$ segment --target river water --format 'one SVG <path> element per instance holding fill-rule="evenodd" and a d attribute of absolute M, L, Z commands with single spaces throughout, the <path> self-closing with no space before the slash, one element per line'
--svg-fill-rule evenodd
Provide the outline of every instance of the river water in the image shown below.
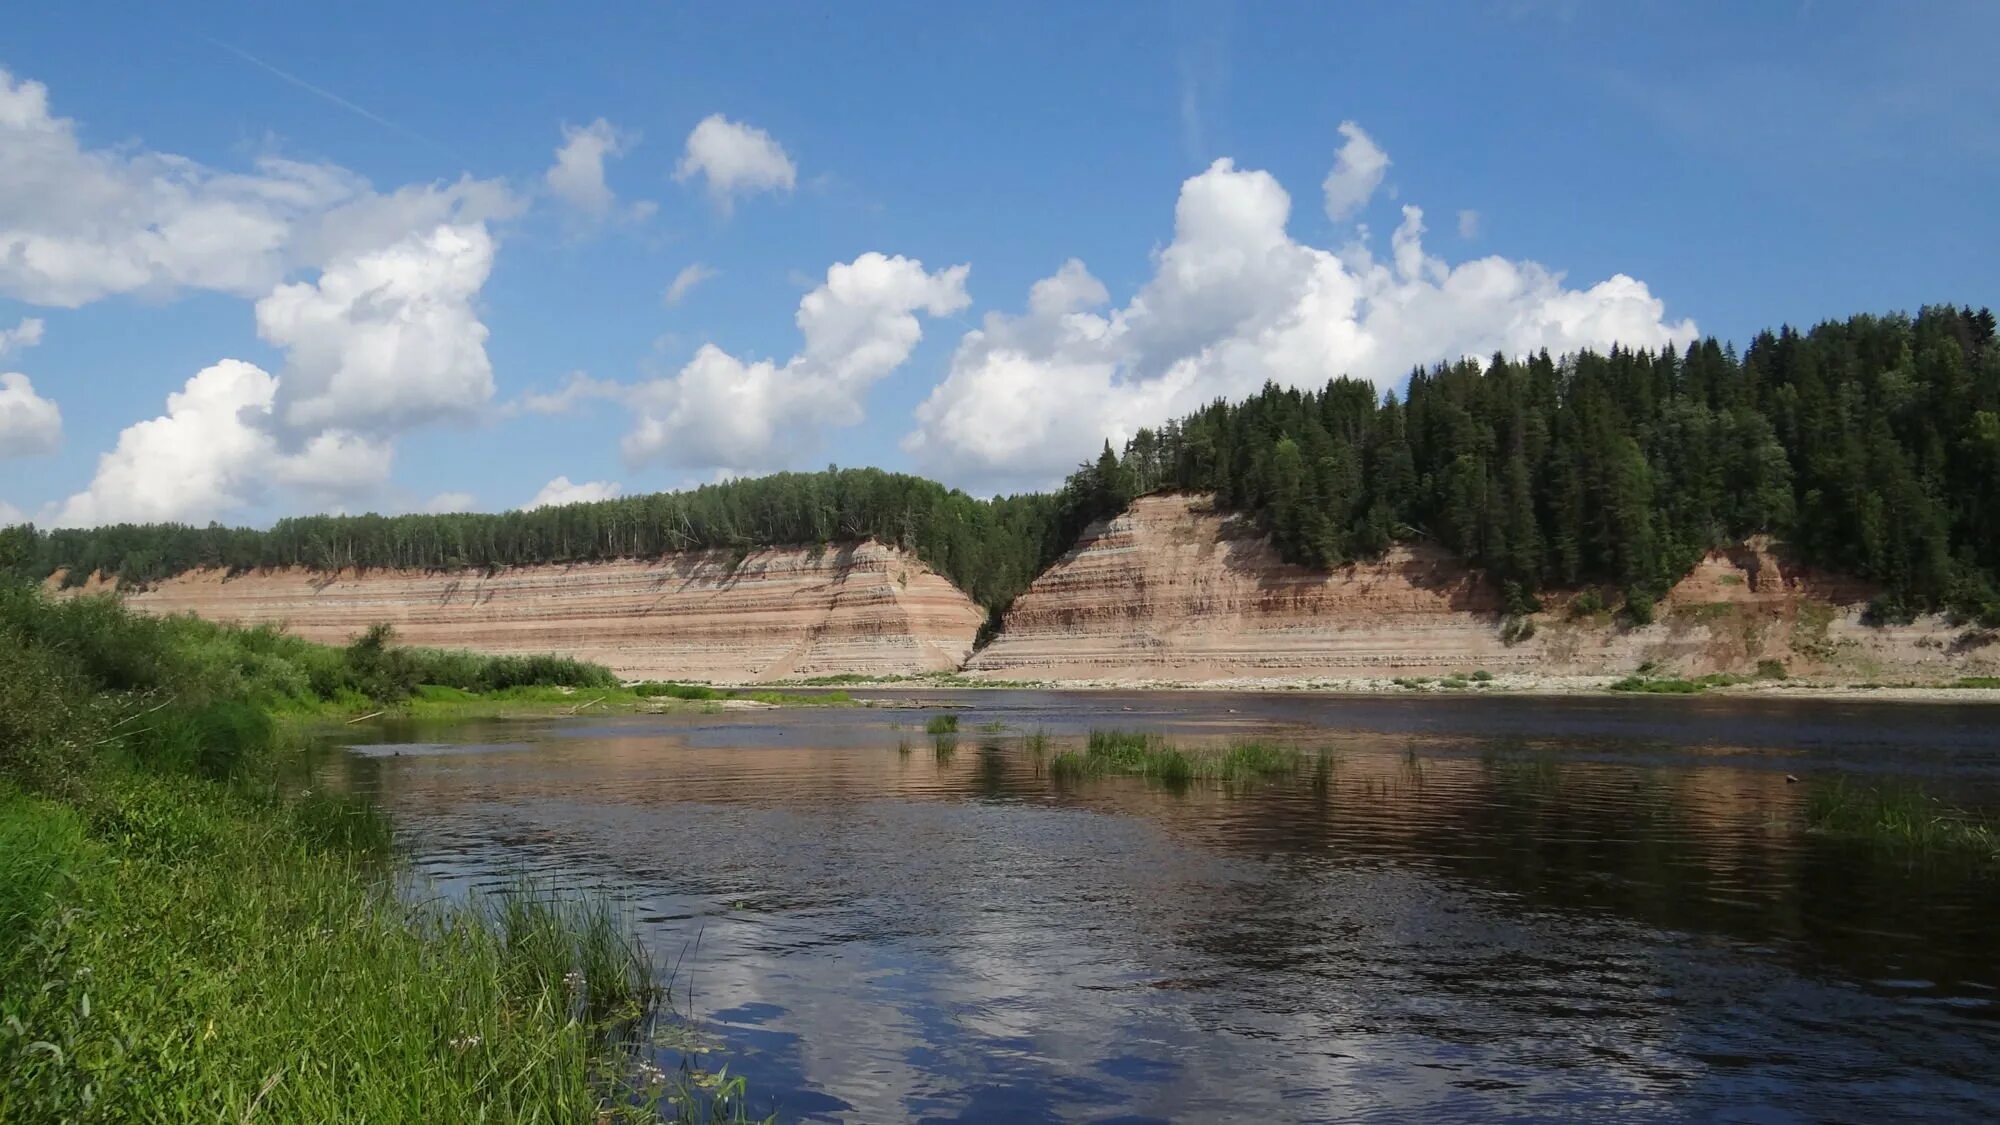
<path fill-rule="evenodd" d="M 895 706 L 380 727 L 337 770 L 391 810 L 420 873 L 451 894 L 536 876 L 613 893 L 629 908 L 715 1053 L 781 1119 L 875 1122 L 918 1120 L 1612 1120 L 1857 1121 L 2000 1119 L 2000 878 L 1987 869 L 1885 852 L 1803 830 L 1805 793 L 1841 774 L 1866 783 L 1910 779 L 1959 805 L 2000 811 L 2000 709 L 1827 701 L 938 691 L 865 693 Z M 1022 736 L 1041 730 L 1059 750 L 1095 726 L 1162 732 L 1185 744 L 1266 735 L 1331 753 L 1328 775 L 1174 790 L 1136 778 L 1059 782 Z M 941 754 L 920 728 L 929 714 L 961 715 L 956 751 Z"/>

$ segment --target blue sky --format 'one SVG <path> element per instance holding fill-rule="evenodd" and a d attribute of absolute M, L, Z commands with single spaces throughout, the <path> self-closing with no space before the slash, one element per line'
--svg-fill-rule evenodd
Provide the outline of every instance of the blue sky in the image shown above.
<path fill-rule="evenodd" d="M 1309 385 L 1348 372 L 1391 387 L 1408 367 L 1464 353 L 1668 341 L 1938 302 L 1993 304 L 2000 230 L 2000 79 L 1988 61 L 2000 8 L 1977 3 L 1595 4 L 1502 0 L 1462 5 L 912 5 L 607 6 L 584 15 L 552 6 L 188 4 L 139 15 L 112 4 L 33 5 L 0 32 L 0 452 L 0 518 L 76 523 L 136 518 L 259 523 L 292 511 L 518 507 L 541 495 L 632 493 L 830 461 L 920 471 L 979 492 L 1045 485 L 1103 440 L 1270 379 Z"/>

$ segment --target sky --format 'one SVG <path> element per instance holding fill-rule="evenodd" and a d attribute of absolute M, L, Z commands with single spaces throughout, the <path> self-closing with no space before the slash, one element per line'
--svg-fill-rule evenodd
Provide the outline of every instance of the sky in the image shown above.
<path fill-rule="evenodd" d="M 19 7 L 0 22 L 0 521 L 72 526 L 162 520 L 258 525 L 301 512 L 496 510 L 681 487 L 786 469 L 868 465 L 925 474 L 980 495 L 1047 487 L 1101 447 L 1221 397 L 1351 375 L 1393 391 L 1414 367 L 1468 355 L 1747 339 L 1762 328 L 1941 303 L 2000 305 L 2000 67 L 2000 6 L 1980 2 L 1626 3 L 1502 0 L 1430 5 L 1237 4 L 721 5 L 181 4 L 146 13 L 89 1 Z"/>

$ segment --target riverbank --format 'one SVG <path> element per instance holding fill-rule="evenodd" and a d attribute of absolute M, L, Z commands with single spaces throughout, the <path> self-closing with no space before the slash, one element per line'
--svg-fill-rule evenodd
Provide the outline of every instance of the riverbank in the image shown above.
<path fill-rule="evenodd" d="M 1347 695 L 1477 694 L 1558 697 L 1636 694 L 1615 686 L 1633 681 L 1633 676 L 1543 675 L 1470 669 L 1460 672 L 1414 676 L 1333 678 L 1273 676 L 1177 679 L 1133 676 L 1080 679 L 1021 680 L 950 674 L 880 678 L 841 676 L 785 681 L 776 686 L 788 689 L 816 689 L 837 685 L 851 693 L 876 689 L 937 688 L 998 690 L 1216 692 L 1290 692 Z M 1690 685 L 1692 690 L 1661 689 L 1643 694 L 1694 694 L 1721 696 L 1890 700 L 1921 702 L 2000 703 L 2000 682 L 1984 678 L 1937 684 L 1839 683 L 1797 679 L 1717 677 L 1685 680 L 1659 676 L 1650 681 L 1662 685 Z M 772 685 L 740 685 L 742 691 Z"/>
<path fill-rule="evenodd" d="M 743 1085 L 652 1067 L 648 1037 L 668 991 L 614 903 L 530 886 L 454 905 L 410 887 L 387 821 L 366 801 L 302 783 L 299 725 L 342 708 L 407 706 L 415 697 L 409 676 L 450 676 L 467 696 L 586 690 L 615 681 L 603 669 L 571 662 L 396 649 L 385 633 L 342 650 L 183 618 L 145 618 L 104 599 L 53 601 L 28 588 L 0 585 L 0 1120 L 495 1120 L 520 1121 L 742 1119 Z"/>

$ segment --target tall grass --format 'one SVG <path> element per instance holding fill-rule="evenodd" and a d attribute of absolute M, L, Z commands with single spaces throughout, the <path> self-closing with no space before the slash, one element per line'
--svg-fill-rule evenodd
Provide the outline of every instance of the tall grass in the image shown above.
<path fill-rule="evenodd" d="M 1805 821 L 1810 830 L 1859 840 L 1878 846 L 1920 853 L 1956 856 L 2000 864 L 2000 825 L 1944 803 L 1913 784 L 1860 785 L 1838 778 L 1815 786 L 1806 798 Z"/>
<path fill-rule="evenodd" d="M 959 730 L 959 716 L 955 714 L 943 714 L 930 717 L 925 723 L 925 732 L 931 735 L 954 734 Z"/>
<path fill-rule="evenodd" d="M 1062 751 L 1048 761 L 1050 776 L 1067 779 L 1120 775 L 1147 777 L 1171 785 L 1183 785 L 1196 780 L 1245 781 L 1261 777 L 1294 773 L 1300 769 L 1306 756 L 1296 748 L 1256 740 L 1236 742 L 1225 749 L 1183 749 L 1170 745 L 1162 736 L 1133 731 L 1094 729 L 1087 736 L 1083 751 Z"/>
<path fill-rule="evenodd" d="M 650 1020 L 661 995 L 648 959 L 604 901 L 523 890 L 463 905 L 414 901 L 400 893 L 388 822 L 358 797 L 279 783 L 295 756 L 276 711 L 401 690 L 409 667 L 485 686 L 523 675 L 591 681 L 590 665 L 394 656 L 386 644 L 332 650 L 272 632 L 135 616 L 103 598 L 54 602 L 31 590 L 0 584 L 0 1120 L 599 1121 L 743 1115 L 741 1082 L 696 1090 L 645 1074 L 627 1031 Z M 497 692 L 555 689 L 517 684 Z"/>

